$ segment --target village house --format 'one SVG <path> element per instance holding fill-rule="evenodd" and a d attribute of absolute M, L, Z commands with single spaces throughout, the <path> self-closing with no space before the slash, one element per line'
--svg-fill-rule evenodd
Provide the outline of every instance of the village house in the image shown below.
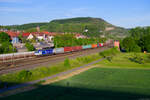
<path fill-rule="evenodd" d="M 31 33 L 22 33 L 22 37 L 24 38 L 28 38 Z"/>
<path fill-rule="evenodd" d="M 34 38 L 34 36 L 35 35 L 31 34 L 26 38 L 29 40 Z"/>
<path fill-rule="evenodd" d="M 53 32 L 44 31 L 42 32 L 33 32 L 29 33 L 31 32 L 25 33 L 23 31 L 22 36 L 22 37 L 27 39 L 28 40 L 35 38 L 39 40 L 43 40 L 43 41 L 52 43 L 53 41 L 53 39 L 56 34 L 57 33 Z M 7 31 L 5 31 L 10 37 L 12 41 L 13 45 L 15 43 L 19 43 L 20 42 L 18 36 L 21 34 L 19 32 Z"/>
<path fill-rule="evenodd" d="M 23 33 L 22 36 L 27 39 L 33 39 L 34 37 L 39 40 L 43 40 L 47 42 L 53 42 L 53 39 L 56 34 L 52 32 L 42 31 L 44 32 L 37 32 L 27 33 Z"/>
<path fill-rule="evenodd" d="M 5 31 L 10 37 L 12 45 L 13 44 L 15 44 L 20 42 L 18 37 L 19 35 L 19 33 L 18 32 L 6 31 Z"/>
<path fill-rule="evenodd" d="M 78 33 L 79 34 L 75 34 L 75 36 L 77 39 L 82 38 L 87 38 L 87 37 Z"/>
<path fill-rule="evenodd" d="M 53 39 L 56 34 L 57 33 L 44 31 L 43 32 L 45 35 L 45 40 L 49 42 L 53 42 Z"/>
<path fill-rule="evenodd" d="M 38 33 L 36 38 L 40 40 L 46 40 L 46 38 L 45 34 L 41 32 L 42 33 Z"/>

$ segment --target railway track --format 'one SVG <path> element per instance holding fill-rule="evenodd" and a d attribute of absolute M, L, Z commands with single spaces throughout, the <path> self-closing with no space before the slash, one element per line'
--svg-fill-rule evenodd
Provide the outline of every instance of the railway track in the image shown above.
<path fill-rule="evenodd" d="M 18 60 L 18 59 L 13 61 L 11 60 L 8 62 L 1 63 L 0 68 L 0 70 L 2 70 L 2 66 L 7 67 L 11 66 L 12 65 L 18 66 L 22 65 L 23 66 L 27 64 L 28 63 L 32 62 L 36 61 L 34 62 L 40 61 L 41 62 L 50 60 L 48 59 L 53 59 L 54 57 L 54 59 L 58 57 L 63 57 L 61 56 L 65 57 L 66 55 L 66 57 L 70 55 L 76 54 L 76 52 L 69 52 L 67 53 L 60 54 L 54 55 L 42 56 L 36 57 L 36 56 L 25 59 L 20 60 L 22 59 Z M 80 52 L 82 52 L 81 50 Z"/>
<path fill-rule="evenodd" d="M 63 61 L 66 57 L 71 58 L 75 58 L 81 56 L 88 55 L 92 53 L 94 53 L 105 50 L 106 49 L 108 49 L 108 47 L 102 47 L 104 48 L 100 48 L 92 49 L 84 50 L 76 52 L 72 52 L 61 54 L 47 56 L 37 57 L 33 57 L 28 59 L 18 60 L 17 60 L 13 62 L 5 63 L 2 65 L 1 64 L 0 70 L 0 74 L 5 74 L 7 73 L 16 71 L 24 69 L 32 69 L 36 67 L 40 66 L 44 65 L 42 66 L 48 65 L 48 66 L 53 64 L 59 62 Z"/>

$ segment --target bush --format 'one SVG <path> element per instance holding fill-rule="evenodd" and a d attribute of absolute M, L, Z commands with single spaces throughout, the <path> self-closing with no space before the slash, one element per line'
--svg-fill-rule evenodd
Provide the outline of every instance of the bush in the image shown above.
<path fill-rule="evenodd" d="M 110 63 L 112 61 L 113 57 L 108 57 L 106 58 Z"/>
<path fill-rule="evenodd" d="M 32 74 L 31 72 L 26 70 L 23 70 L 19 72 L 17 76 L 17 79 L 24 81 L 25 80 L 29 80 L 31 78 Z"/>
<path fill-rule="evenodd" d="M 141 52 L 141 47 L 137 45 L 134 45 L 132 49 L 133 52 Z"/>
<path fill-rule="evenodd" d="M 134 55 L 130 58 L 129 59 L 130 61 L 141 64 L 144 64 L 146 59 L 144 59 L 144 57 L 139 54 L 134 53 Z"/>
<path fill-rule="evenodd" d="M 145 63 L 150 63 L 150 54 L 146 54 L 145 61 L 144 59 Z"/>
<path fill-rule="evenodd" d="M 70 63 L 69 59 L 67 57 L 64 61 L 64 66 L 69 67 L 71 66 Z"/>
<path fill-rule="evenodd" d="M 34 51 L 35 50 L 34 46 L 30 43 L 27 42 L 25 45 L 29 52 L 30 51 Z"/>
<path fill-rule="evenodd" d="M 108 57 L 116 55 L 118 53 L 119 53 L 118 49 L 116 48 L 112 48 L 108 50 L 106 50 L 104 51 L 99 53 L 99 55 L 105 58 Z"/>

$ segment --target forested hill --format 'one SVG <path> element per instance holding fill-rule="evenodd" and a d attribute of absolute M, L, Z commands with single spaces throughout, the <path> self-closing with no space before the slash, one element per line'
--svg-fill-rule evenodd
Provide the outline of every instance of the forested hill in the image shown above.
<path fill-rule="evenodd" d="M 35 28 L 39 25 L 41 30 L 46 30 L 52 32 L 73 32 L 82 33 L 88 36 L 99 36 L 103 34 L 107 35 L 105 36 L 109 36 L 116 37 L 114 36 L 122 37 L 127 35 L 128 33 L 128 31 L 126 29 L 119 27 L 113 25 L 100 18 L 84 17 L 80 17 L 76 18 L 63 19 L 55 20 L 50 21 L 52 22 L 46 23 L 34 23 L 21 25 L 17 25 L 11 26 L 14 30 L 15 28 L 20 30 L 35 31 Z M 85 32 L 86 28 L 88 31 L 89 32 Z"/>
<path fill-rule="evenodd" d="M 54 20 L 50 22 L 47 26 L 48 27 L 43 27 L 42 25 L 41 29 L 42 29 L 46 28 L 48 31 L 57 32 L 76 32 L 83 33 L 83 31 L 85 35 L 92 36 L 98 36 L 105 33 L 105 35 L 114 36 L 125 36 L 129 33 L 128 32 L 126 29 L 119 27 L 113 25 L 100 18 L 84 17 L 78 17 L 78 18 L 62 19 L 58 20 Z M 88 29 L 88 32 L 84 32 L 85 29 Z"/>

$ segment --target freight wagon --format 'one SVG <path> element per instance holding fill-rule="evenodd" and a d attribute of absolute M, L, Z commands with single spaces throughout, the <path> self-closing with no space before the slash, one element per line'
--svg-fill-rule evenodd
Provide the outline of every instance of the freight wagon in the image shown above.
<path fill-rule="evenodd" d="M 35 52 L 33 51 L 31 52 L 21 52 L 17 53 L 5 54 L 1 54 L 0 57 L 0 61 L 4 61 L 12 59 L 19 59 L 29 57 L 31 57 L 35 55 Z"/>

